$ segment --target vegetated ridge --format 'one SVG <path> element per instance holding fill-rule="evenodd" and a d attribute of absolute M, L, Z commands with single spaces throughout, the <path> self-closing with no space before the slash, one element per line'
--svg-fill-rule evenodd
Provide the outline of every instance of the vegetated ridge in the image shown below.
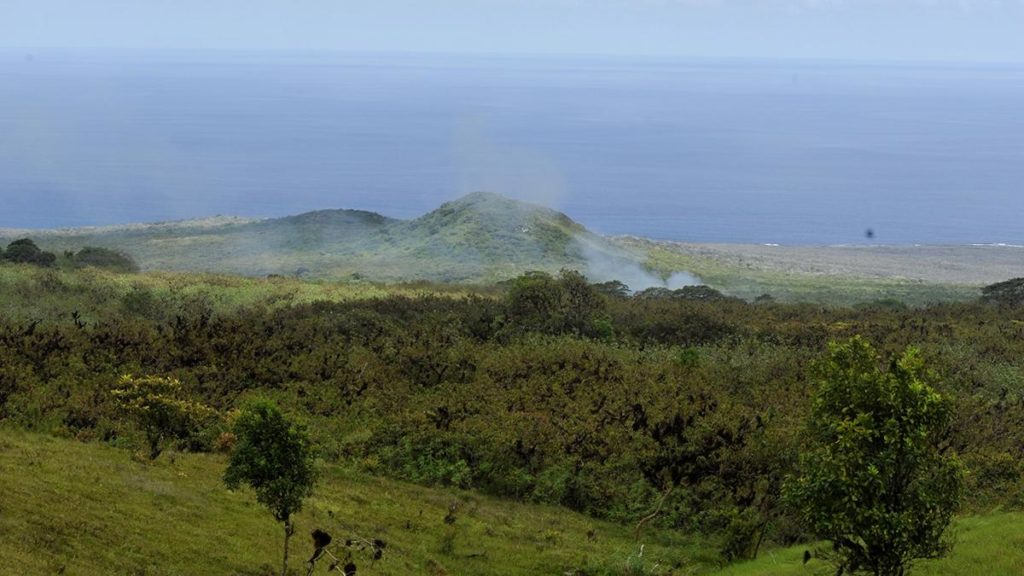
<path fill-rule="evenodd" d="M 492 193 L 478 192 L 448 203 L 414 220 L 400 220 L 361 210 L 322 210 L 274 219 L 217 218 L 153 224 L 39 231 L 0 230 L 0 241 L 31 235 L 49 250 L 62 251 L 87 245 L 120 249 L 134 258 L 143 270 L 208 271 L 256 276 L 273 274 L 328 279 L 363 279 L 388 282 L 415 280 L 455 282 L 484 282 L 509 278 L 530 270 L 586 269 L 588 256 L 600 254 L 637 264 L 644 258 L 622 249 L 555 210 L 510 199 Z"/>
<path fill-rule="evenodd" d="M 1024 275 L 1024 248 L 1013 246 L 798 246 L 682 243 L 652 240 L 633 236 L 605 237 L 594 233 L 561 212 L 486 192 L 476 192 L 445 204 L 421 217 L 405 221 L 362 210 L 334 209 L 268 219 L 222 216 L 170 222 L 46 230 L 0 229 L 0 246 L 21 238 L 32 238 L 45 250 L 58 254 L 94 247 L 113 249 L 130 257 L 142 271 L 208 272 L 259 277 L 274 275 L 319 280 L 364 281 L 388 283 L 424 281 L 463 284 L 491 284 L 537 270 L 554 273 L 561 269 L 578 270 L 594 281 L 620 280 L 636 291 L 655 286 L 677 287 L 700 282 L 724 293 L 751 301 L 766 294 L 780 301 L 797 301 L 839 305 L 886 300 L 918 305 L 941 301 L 966 301 L 978 298 L 982 286 Z"/>

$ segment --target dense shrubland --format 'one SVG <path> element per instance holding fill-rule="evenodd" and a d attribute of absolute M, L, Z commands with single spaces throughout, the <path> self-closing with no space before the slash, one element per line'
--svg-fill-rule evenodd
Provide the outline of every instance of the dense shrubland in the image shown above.
<path fill-rule="evenodd" d="M 627 297 L 617 286 L 592 286 L 574 272 L 555 277 L 533 273 L 506 284 L 499 295 L 395 295 L 338 302 L 250 299 L 235 307 L 218 306 L 218 286 L 159 295 L 142 283 L 118 293 L 84 319 L 75 306 L 80 301 L 62 278 L 33 285 L 37 297 L 52 303 L 45 318 L 0 317 L 0 417 L 16 426 L 137 448 L 146 442 L 112 392 L 125 374 L 170 378 L 181 383 L 179 400 L 208 406 L 221 415 L 163 439 L 187 450 L 217 450 L 229 442 L 227 414 L 252 396 L 270 397 L 292 414 L 301 415 L 324 458 L 353 463 L 369 471 L 421 483 L 462 487 L 528 501 L 556 503 L 600 517 L 645 527 L 659 525 L 717 535 L 724 558 L 751 557 L 763 542 L 790 543 L 807 536 L 797 515 L 780 499 L 784 479 L 796 470 L 816 382 L 811 368 L 830 342 L 860 335 L 888 359 L 914 344 L 929 367 L 942 376 L 934 387 L 952 402 L 951 445 L 966 465 L 969 505 L 976 508 L 1019 505 L 1024 427 L 1024 309 L 980 303 L 909 308 L 887 302 L 842 309 L 721 298 L 705 289 Z"/>

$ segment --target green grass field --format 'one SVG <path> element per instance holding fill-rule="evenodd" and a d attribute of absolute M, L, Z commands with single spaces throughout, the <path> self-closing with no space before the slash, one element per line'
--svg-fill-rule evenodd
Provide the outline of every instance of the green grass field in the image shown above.
<path fill-rule="evenodd" d="M 257 506 L 250 493 L 230 493 L 220 481 L 226 459 L 217 455 L 165 454 L 154 463 L 139 461 L 127 450 L 13 431 L 1 431 L 0 446 L 0 575 L 22 576 L 62 574 L 171 575 L 222 574 L 250 575 L 279 573 L 281 529 L 268 512 Z M 355 556 L 361 574 L 398 575 L 421 574 L 469 574 L 524 575 L 573 573 L 612 574 L 629 559 L 634 547 L 630 528 L 601 522 L 555 507 L 513 503 L 465 492 L 425 488 L 356 474 L 340 468 L 326 467 L 320 486 L 299 517 L 292 544 L 295 574 L 305 574 L 302 564 L 312 551 L 310 531 L 319 526 L 341 540 L 355 536 L 384 539 L 388 544 L 384 558 L 371 567 L 365 556 Z M 677 534 L 649 533 L 644 557 L 664 565 L 685 564 L 698 555 L 695 545 Z M 453 551 L 442 553 L 442 540 L 448 528 L 443 521 L 452 502 L 458 502 Z"/>
<path fill-rule="evenodd" d="M 154 463 L 141 461 L 128 450 L 2 429 L 0 445 L 0 574 L 18 576 L 61 574 L 163 575 L 224 574 L 251 575 L 273 574 L 279 563 L 281 529 L 266 511 L 257 506 L 249 493 L 227 491 L 219 480 L 226 462 L 223 456 L 166 453 Z M 629 527 L 605 523 L 555 507 L 516 503 L 460 491 L 426 488 L 367 476 L 339 467 L 326 467 L 319 489 L 298 518 L 293 547 L 293 572 L 304 575 L 302 564 L 312 550 L 309 532 L 316 527 L 328 530 L 340 541 L 350 537 L 381 538 L 389 543 L 383 559 L 371 565 L 366 557 L 356 552 L 359 574 L 400 575 L 543 575 L 717 574 L 723 576 L 828 574 L 828 566 L 815 560 L 802 565 L 803 547 L 764 551 L 758 561 L 716 569 L 714 547 L 669 531 L 646 531 L 642 559 Z M 1024 574 L 1024 513 L 996 513 L 960 519 L 955 528 L 956 547 L 950 558 L 918 565 L 915 575 Z M 458 503 L 452 551 L 445 553 L 442 542 L 449 529 L 443 520 L 452 502 Z"/>
<path fill-rule="evenodd" d="M 986 515 L 966 517 L 958 520 L 953 531 L 954 549 L 948 557 L 938 560 L 922 561 L 914 566 L 911 574 L 921 576 L 966 576 L 970 575 L 1005 576 L 1024 574 L 1024 513 L 998 512 Z M 783 550 L 769 551 L 756 561 L 730 567 L 716 573 L 721 576 L 776 576 L 833 574 L 834 570 L 824 563 L 813 559 L 804 566 L 802 559 L 805 546 Z"/>

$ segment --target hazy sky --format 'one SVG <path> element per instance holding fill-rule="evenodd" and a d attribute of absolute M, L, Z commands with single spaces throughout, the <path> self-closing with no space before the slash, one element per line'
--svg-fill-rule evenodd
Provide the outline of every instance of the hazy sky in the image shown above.
<path fill-rule="evenodd" d="M 0 0 L 0 47 L 83 47 L 391 51 L 424 51 L 484 53 L 548 53 L 645 54 L 706 57 L 797 57 L 862 59 L 1024 62 L 1024 0 Z"/>

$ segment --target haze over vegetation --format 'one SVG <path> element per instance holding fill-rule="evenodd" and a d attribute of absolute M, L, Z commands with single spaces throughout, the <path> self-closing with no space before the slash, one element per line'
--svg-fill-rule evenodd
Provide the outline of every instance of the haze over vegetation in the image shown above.
<path fill-rule="evenodd" d="M 520 202 L 493 193 L 477 192 L 447 203 L 413 220 L 402 220 L 360 210 L 332 209 L 273 219 L 259 219 L 221 216 L 185 221 L 52 230 L 0 229 L 0 244 L 30 237 L 55 254 L 79 252 L 75 266 L 99 257 L 82 248 L 111 251 L 130 257 L 120 270 L 206 271 L 254 276 L 291 276 L 309 279 L 386 282 L 430 281 L 475 284 L 505 281 L 532 269 L 556 273 L 563 268 L 580 270 L 595 282 L 618 280 L 635 292 L 654 287 L 678 288 L 703 282 L 728 295 L 751 300 L 766 294 L 780 300 L 848 304 L 891 298 L 910 304 L 977 299 L 980 287 L 1021 274 L 1021 248 L 1014 246 L 832 246 L 718 245 L 656 241 L 633 236 L 608 237 L 593 233 L 563 213 L 538 205 Z"/>
<path fill-rule="evenodd" d="M 544 207 L 518 202 L 490 193 L 475 193 L 449 203 L 417 219 L 405 221 L 357 210 L 324 210 L 278 219 L 211 218 L 189 221 L 53 231 L 0 231 L 0 240 L 31 233 L 52 250 L 61 251 L 83 246 L 96 246 L 120 250 L 132 256 L 145 269 L 215 271 L 257 276 L 272 274 L 328 279 L 364 279 L 378 281 L 416 280 L 470 282 L 504 280 L 530 270 L 558 271 L 563 268 L 584 270 L 595 281 L 621 280 L 637 291 L 654 286 L 678 287 L 699 282 L 682 271 L 666 272 L 663 279 L 645 267 L 645 254 L 628 250 L 589 231 L 565 215 Z"/>

